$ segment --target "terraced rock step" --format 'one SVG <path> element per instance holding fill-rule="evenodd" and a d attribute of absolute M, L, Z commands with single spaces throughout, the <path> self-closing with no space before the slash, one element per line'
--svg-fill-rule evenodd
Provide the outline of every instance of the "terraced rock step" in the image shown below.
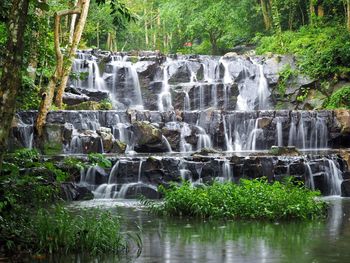
<path fill-rule="evenodd" d="M 337 148 L 350 146 L 350 131 L 347 126 L 348 119 L 343 116 L 350 116 L 349 111 L 289 111 L 285 110 L 275 111 L 225 111 L 209 109 L 205 111 L 172 111 L 166 112 L 138 110 L 118 111 L 53 111 L 48 114 L 44 141 L 38 142 L 34 135 L 33 123 L 38 112 L 32 111 L 18 113 L 13 125 L 9 147 L 13 149 L 19 147 L 40 147 L 45 154 L 76 153 L 84 154 L 92 152 L 111 153 L 137 152 L 141 153 L 166 152 L 186 152 L 197 151 L 203 148 L 213 148 L 219 151 L 230 151 L 269 150 L 273 145 L 282 146 L 294 146 L 301 149 Z"/>

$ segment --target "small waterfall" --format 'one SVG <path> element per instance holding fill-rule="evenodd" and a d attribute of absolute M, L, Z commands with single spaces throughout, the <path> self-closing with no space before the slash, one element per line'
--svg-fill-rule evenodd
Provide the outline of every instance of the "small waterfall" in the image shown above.
<path fill-rule="evenodd" d="M 110 64 L 112 67 L 112 84 L 111 91 L 112 101 L 114 105 L 118 105 L 121 101 L 126 104 L 130 108 L 140 110 L 144 109 L 139 78 L 135 66 L 131 62 L 127 61 L 127 57 L 114 56 L 113 60 Z M 124 86 L 119 86 L 118 84 L 125 85 L 123 90 L 120 89 Z"/>
<path fill-rule="evenodd" d="M 167 62 L 163 67 L 163 75 L 162 90 L 158 97 L 158 109 L 160 112 L 169 111 L 173 109 L 172 104 L 172 100 L 170 90 L 169 79 L 168 66 L 169 65 L 167 64 L 171 62 Z"/>
<path fill-rule="evenodd" d="M 313 175 L 314 176 L 311 168 L 310 163 L 307 163 L 305 164 L 308 176 L 307 183 L 307 185 L 310 189 L 315 190 L 315 184 L 314 179 Z"/>
<path fill-rule="evenodd" d="M 295 146 L 300 149 L 320 149 L 328 147 L 328 135 L 327 120 L 318 116 L 317 114 L 311 119 L 305 120 L 303 113 L 302 111 L 300 114 L 301 115 L 297 126 L 296 121 L 295 115 L 291 117 L 291 122 L 289 132 L 288 146 Z"/>
<path fill-rule="evenodd" d="M 342 172 L 339 168 L 339 164 L 338 164 L 332 159 L 326 159 L 325 161 L 327 165 L 326 166 L 326 172 L 325 176 L 327 184 L 329 188 L 329 194 L 331 195 L 335 195 L 340 196 L 341 194 L 341 184 L 343 180 L 342 173 Z"/>
<path fill-rule="evenodd" d="M 231 152 L 233 151 L 232 138 L 231 129 L 231 125 L 228 126 L 230 127 L 227 127 L 226 120 L 225 116 L 223 116 L 223 124 L 225 135 L 226 151 Z"/>
<path fill-rule="evenodd" d="M 258 63 L 259 73 L 259 81 L 258 92 L 259 110 L 262 110 L 269 109 L 268 98 L 270 97 L 271 93 L 268 88 L 268 83 L 263 71 L 263 65 L 259 64 Z"/>
<path fill-rule="evenodd" d="M 230 164 L 229 160 L 225 159 L 222 165 L 222 171 L 223 177 L 225 180 L 230 182 L 233 181 L 233 175 L 232 168 Z"/>
<path fill-rule="evenodd" d="M 31 123 L 32 124 L 26 124 L 20 119 L 17 127 L 18 129 L 21 145 L 26 148 L 31 149 L 33 148 L 34 134 L 34 121 L 32 118 Z"/>
<path fill-rule="evenodd" d="M 88 69 L 89 67 L 88 74 L 89 72 L 88 79 L 88 89 L 93 90 L 106 90 L 104 79 L 101 77 L 99 68 L 95 59 L 88 61 Z"/>
<path fill-rule="evenodd" d="M 281 147 L 282 145 L 283 147 L 283 140 L 282 127 L 282 123 L 281 118 L 278 117 L 277 120 L 276 124 L 277 134 L 277 145 Z"/>
<path fill-rule="evenodd" d="M 191 109 L 190 103 L 190 99 L 189 95 L 187 91 L 184 91 L 185 95 L 184 100 L 184 111 L 190 111 Z"/>
<path fill-rule="evenodd" d="M 180 137 L 180 152 L 191 152 L 192 150 L 192 145 L 186 142 L 186 137 L 191 135 L 192 131 L 190 127 L 187 123 L 183 123 L 181 130 Z"/>
<path fill-rule="evenodd" d="M 167 148 L 167 152 L 172 152 L 172 149 L 170 144 L 166 137 L 163 135 L 162 136 L 162 143 L 165 144 L 166 148 Z"/>
<path fill-rule="evenodd" d="M 202 127 L 198 126 L 197 127 L 197 128 L 199 132 L 198 136 L 197 149 L 199 151 L 204 148 L 212 148 L 212 143 L 210 137 Z"/>

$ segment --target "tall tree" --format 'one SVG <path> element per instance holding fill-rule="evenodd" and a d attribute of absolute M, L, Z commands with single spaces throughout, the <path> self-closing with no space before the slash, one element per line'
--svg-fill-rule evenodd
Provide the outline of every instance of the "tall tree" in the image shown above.
<path fill-rule="evenodd" d="M 21 84 L 21 71 L 23 62 L 24 44 L 24 36 L 28 12 L 29 0 L 12 0 L 9 11 L 6 18 L 6 25 L 8 37 L 6 46 L 6 50 L 4 55 L 2 69 L 2 73 L 0 81 L 0 160 L 0 171 L 1 173 L 3 155 L 7 147 L 7 143 L 6 143 L 13 117 L 14 117 L 16 96 Z"/>
<path fill-rule="evenodd" d="M 46 116 L 52 104 L 55 91 L 57 91 L 56 100 L 56 104 L 60 109 L 62 106 L 62 98 L 69 76 L 75 55 L 85 25 L 90 3 L 90 0 L 79 0 L 73 8 L 59 11 L 55 13 L 54 38 L 56 57 L 56 68 L 54 73 L 49 82 L 46 93 L 43 93 L 38 115 L 36 122 L 36 130 L 40 139 L 43 134 L 43 128 L 46 122 Z M 75 24 L 71 41 L 68 46 L 68 50 L 65 57 L 61 50 L 60 39 L 60 28 L 61 18 L 69 15 L 79 15 L 78 22 Z"/>

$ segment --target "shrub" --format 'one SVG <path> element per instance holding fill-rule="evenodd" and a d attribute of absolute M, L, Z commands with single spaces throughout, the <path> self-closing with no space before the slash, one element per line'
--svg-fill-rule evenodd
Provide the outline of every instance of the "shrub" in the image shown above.
<path fill-rule="evenodd" d="M 298 32 L 287 31 L 280 34 L 260 38 L 258 41 L 257 53 L 262 54 L 268 52 L 272 52 L 282 54 L 296 54 L 298 65 L 301 72 L 318 79 L 321 78 L 325 79 L 334 77 L 336 78 L 341 75 L 348 75 L 350 71 L 349 65 L 350 63 L 350 35 L 346 29 L 340 25 L 333 25 L 335 26 L 321 27 L 308 26 L 302 27 Z"/>
<path fill-rule="evenodd" d="M 325 214 L 325 202 L 314 199 L 320 195 L 320 192 L 312 191 L 299 184 L 296 186 L 290 180 L 284 184 L 279 182 L 275 182 L 271 184 L 265 179 L 245 180 L 242 179 L 238 185 L 231 183 L 227 183 L 221 184 L 216 182 L 212 185 L 195 188 L 189 182 L 185 182 L 180 186 L 174 185 L 168 189 L 160 188 L 165 195 L 164 202 L 159 204 L 148 201 L 144 202 L 153 211 L 175 216 L 206 217 L 237 219 L 266 219 L 270 220 L 283 219 L 311 219 L 321 217 Z"/>
<path fill-rule="evenodd" d="M 350 86 L 346 86 L 334 92 L 326 103 L 326 108 L 330 109 L 343 108 L 350 109 Z"/>

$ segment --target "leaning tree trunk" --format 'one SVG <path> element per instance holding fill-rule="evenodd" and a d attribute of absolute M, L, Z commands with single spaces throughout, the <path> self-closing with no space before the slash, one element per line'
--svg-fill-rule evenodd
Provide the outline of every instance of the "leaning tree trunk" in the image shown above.
<path fill-rule="evenodd" d="M 85 24 L 87 19 L 90 1 L 91 0 L 81 0 L 80 3 L 81 11 L 80 16 L 75 28 L 73 36 L 73 40 L 69 47 L 68 56 L 65 61 L 62 68 L 62 74 L 60 77 L 60 83 L 57 91 L 55 103 L 58 108 L 62 109 L 64 91 L 66 87 L 73 63 L 78 46 L 82 35 Z"/>
<path fill-rule="evenodd" d="M 73 62 L 76 51 L 85 25 L 89 7 L 90 0 L 79 0 L 76 7 L 72 9 L 60 11 L 55 14 L 55 23 L 54 38 L 56 58 L 56 67 L 54 75 L 51 78 L 46 93 L 43 93 L 38 115 L 36 122 L 36 131 L 39 139 L 41 139 L 43 135 L 43 128 L 46 122 L 46 118 L 53 101 L 55 91 L 57 90 L 56 99 L 56 105 L 60 108 L 62 108 L 62 101 L 64 90 L 66 86 Z M 62 53 L 60 45 L 60 22 L 62 17 L 68 15 L 76 15 L 80 15 L 79 19 L 75 26 L 72 41 L 69 45 L 68 55 L 65 59 Z"/>
<path fill-rule="evenodd" d="M 16 98 L 17 93 L 21 85 L 21 69 L 23 61 L 24 35 L 28 10 L 29 0 L 13 0 L 11 8 L 6 25 L 7 27 L 8 36 L 4 58 L 3 57 L 2 75 L 0 81 L 0 157 L 0 171 L 1 173 L 3 155 L 6 150 L 7 146 L 6 142 L 14 115 Z"/>

